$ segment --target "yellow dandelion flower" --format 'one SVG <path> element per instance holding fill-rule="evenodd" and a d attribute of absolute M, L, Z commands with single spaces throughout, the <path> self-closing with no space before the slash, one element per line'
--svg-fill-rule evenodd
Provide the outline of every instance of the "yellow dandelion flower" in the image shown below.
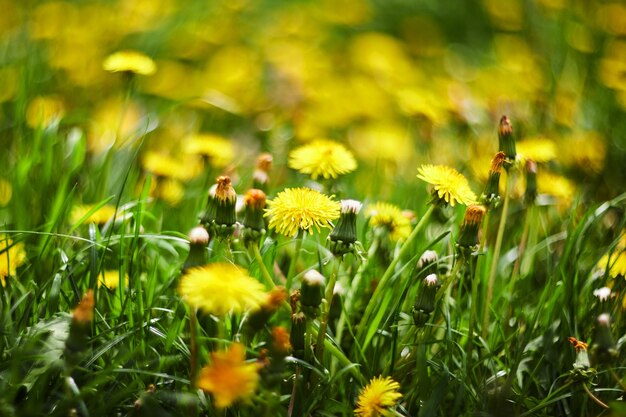
<path fill-rule="evenodd" d="M 5 206 L 9 203 L 12 197 L 12 192 L 13 192 L 11 183 L 4 179 L 0 178 L 0 207 Z"/>
<path fill-rule="evenodd" d="M 355 416 L 360 417 L 373 417 L 392 416 L 395 414 L 388 409 L 393 407 L 402 396 L 398 391 L 401 386 L 390 377 L 375 377 L 370 382 L 360 393 L 355 411 Z"/>
<path fill-rule="evenodd" d="M 289 156 L 289 167 L 298 171 L 304 174 L 309 174 L 314 180 L 321 176 L 326 179 L 335 178 L 339 175 L 345 174 L 353 171 L 357 168 L 357 163 L 351 151 L 341 144 L 327 140 L 316 140 L 292 151 Z"/>
<path fill-rule="evenodd" d="M 104 286 L 112 290 L 119 286 L 120 279 L 119 270 L 108 270 L 102 272 L 98 285 L 99 287 Z M 128 287 L 129 278 L 126 273 L 123 278 L 125 287 Z"/>
<path fill-rule="evenodd" d="M 151 75 L 155 73 L 157 68 L 155 62 L 149 57 L 144 54 L 137 51 L 126 50 L 116 52 L 108 56 L 103 63 L 103 67 L 106 71 L 113 72 L 127 72 L 142 75 Z"/>
<path fill-rule="evenodd" d="M 611 254 L 607 253 L 600 260 L 597 265 L 600 268 L 604 270 L 608 268 L 608 275 L 614 278 L 621 276 L 626 279 L 626 234 L 623 234 L 615 250 Z"/>
<path fill-rule="evenodd" d="M 540 194 L 547 194 L 555 197 L 561 200 L 562 203 L 567 204 L 574 196 L 576 188 L 573 182 L 562 176 L 552 173 L 541 171 L 539 171 L 537 175 L 537 189 Z"/>
<path fill-rule="evenodd" d="M 211 393 L 215 400 L 215 405 L 219 408 L 224 408 L 229 406 L 239 399 L 245 399 L 251 397 L 254 393 L 258 384 L 259 377 L 258 372 L 260 366 L 256 363 L 247 363 L 245 360 L 245 350 L 244 346 L 238 343 L 234 343 L 225 351 L 211 353 L 211 364 L 203 368 L 200 373 L 198 380 L 198 387 L 207 392 Z"/>
<path fill-rule="evenodd" d="M 433 194 L 453 207 L 458 202 L 465 205 L 475 204 L 476 200 L 476 196 L 469 186 L 467 179 L 461 174 L 454 169 L 450 167 L 442 165 L 432 165 L 423 165 L 419 168 L 417 177 L 432 185 L 434 190 Z"/>
<path fill-rule="evenodd" d="M 100 225 L 104 224 L 111 219 L 112 219 L 115 214 L 115 206 L 105 205 L 99 208 L 94 212 L 88 215 L 92 210 L 94 209 L 95 205 L 80 205 L 74 207 L 71 214 L 72 224 L 78 224 L 87 214 L 88 217 L 84 219 L 83 223 L 94 223 Z"/>
<path fill-rule="evenodd" d="M 0 235 L 0 282 L 4 287 L 6 277 L 15 275 L 17 268 L 25 263 L 26 255 L 24 248 L 23 243 L 15 243 L 5 235 Z"/>
<path fill-rule="evenodd" d="M 539 163 L 546 162 L 556 159 L 557 155 L 557 148 L 555 143 L 549 139 L 537 137 L 539 138 L 530 138 L 516 143 L 516 151 L 520 158 L 523 162 L 529 159 Z"/>
<path fill-rule="evenodd" d="M 333 200 L 327 196 L 311 189 L 305 188 L 291 188 L 280 192 L 274 199 L 267 202 L 268 207 L 266 211 L 265 215 L 270 217 L 269 227 L 286 236 L 295 237 L 300 230 L 312 232 L 310 231 L 314 226 L 319 232 L 321 227 L 332 227 L 331 221 L 339 217 L 340 213 L 341 204 Z"/>
<path fill-rule="evenodd" d="M 163 154 L 155 152 L 147 152 L 142 159 L 142 165 L 145 170 L 159 177 L 165 177 L 185 181 L 190 179 L 199 174 L 200 168 L 196 161 L 192 160 L 189 161 L 179 160 Z"/>
<path fill-rule="evenodd" d="M 46 127 L 59 121 L 65 114 L 65 107 L 62 101 L 56 97 L 48 96 L 48 97 L 40 96 L 33 99 L 29 104 L 26 111 L 26 120 L 28 125 L 33 128 Z"/>
<path fill-rule="evenodd" d="M 213 263 L 205 266 L 189 269 L 181 279 L 178 291 L 189 305 L 199 308 L 209 313 L 222 316 L 230 312 L 241 312 L 247 310 L 257 310 L 267 299 L 267 295 L 264 291 L 264 285 L 250 277 L 245 270 L 228 263 Z"/>
<path fill-rule="evenodd" d="M 161 199 L 167 203 L 171 206 L 177 206 L 180 202 L 184 196 L 185 191 L 182 183 L 177 180 L 168 178 L 162 181 L 159 181 L 154 190 L 154 196 Z"/>
<path fill-rule="evenodd" d="M 185 142 L 185 149 L 187 153 L 207 157 L 212 165 L 216 167 L 223 167 L 230 163 L 235 158 L 235 150 L 232 142 L 228 138 L 213 134 L 197 134 L 187 138 Z"/>
<path fill-rule="evenodd" d="M 386 229 L 389 234 L 389 238 L 394 241 L 401 241 L 406 239 L 411 233 L 411 226 L 410 219 L 404 215 L 402 210 L 398 207 L 392 204 L 383 202 L 379 202 L 369 206 L 366 212 L 366 217 L 370 218 L 369 223 L 371 227 L 380 227 Z"/>

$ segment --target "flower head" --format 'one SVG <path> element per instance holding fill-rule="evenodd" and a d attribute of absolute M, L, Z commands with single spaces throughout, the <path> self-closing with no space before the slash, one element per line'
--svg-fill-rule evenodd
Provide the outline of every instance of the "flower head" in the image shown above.
<path fill-rule="evenodd" d="M 245 360 L 245 350 L 244 346 L 238 343 L 233 343 L 228 350 L 219 352 L 214 352 L 210 355 L 212 359 L 210 364 L 201 370 L 198 380 L 198 387 L 207 392 L 211 393 L 215 400 L 215 405 L 219 408 L 224 408 L 229 406 L 239 399 L 243 399 L 248 398 L 253 395 L 258 383 L 258 364 L 254 363 L 247 363 Z"/>
<path fill-rule="evenodd" d="M 5 235 L 0 235 L 0 283 L 4 286 L 6 277 L 15 275 L 17 267 L 21 266 L 25 262 L 26 258 L 23 243 L 15 243 Z"/>
<path fill-rule="evenodd" d="M 419 168 L 417 177 L 432 185 L 433 187 L 433 194 L 441 201 L 453 206 L 458 202 L 465 205 L 473 204 L 476 200 L 476 196 L 469 186 L 467 179 L 461 174 L 451 167 L 440 165 L 423 165 Z"/>
<path fill-rule="evenodd" d="M 388 410 L 394 406 L 398 400 L 403 395 L 397 391 L 401 386 L 391 378 L 375 377 L 370 382 L 360 393 L 355 411 L 355 416 L 360 417 L 368 417 L 391 416 L 394 414 Z"/>
<path fill-rule="evenodd" d="M 153 75 L 156 71 L 156 65 L 151 58 L 137 51 L 126 50 L 116 52 L 108 56 L 103 63 L 103 67 L 106 71 L 113 72 L 124 72 L 142 75 Z"/>
<path fill-rule="evenodd" d="M 379 227 L 385 229 L 389 234 L 389 238 L 394 241 L 401 241 L 406 239 L 411 233 L 411 227 L 410 220 L 405 216 L 400 208 L 392 204 L 383 202 L 379 202 L 371 205 L 367 208 L 366 216 L 370 218 L 369 223 L 371 227 Z"/>
<path fill-rule="evenodd" d="M 471 205 L 466 208 L 464 219 L 461 226 L 457 243 L 458 247 L 464 249 L 470 249 L 475 247 L 479 242 L 479 230 L 483 217 L 487 211 L 485 207 L 481 205 Z"/>
<path fill-rule="evenodd" d="M 217 315 L 224 315 L 231 311 L 240 312 L 250 309 L 255 311 L 265 302 L 267 297 L 263 285 L 249 276 L 246 271 L 228 263 L 213 263 L 208 265 L 189 269 L 182 277 L 178 290 L 185 301 L 193 307 L 197 307 L 209 313 Z"/>
<path fill-rule="evenodd" d="M 623 234 L 615 250 L 611 253 L 605 254 L 599 261 L 597 265 L 600 269 L 607 270 L 608 275 L 613 278 L 621 277 L 626 278 L 626 234 Z"/>
<path fill-rule="evenodd" d="M 93 205 L 80 205 L 73 207 L 71 215 L 72 223 L 76 224 L 82 220 L 85 216 L 89 216 L 83 221 L 89 223 L 94 223 L 100 225 L 105 223 L 114 217 L 116 211 L 114 206 L 105 205 L 92 212 L 95 206 Z"/>
<path fill-rule="evenodd" d="M 235 155 L 235 150 L 232 143 L 229 139 L 218 135 L 205 133 L 194 135 L 188 138 L 185 143 L 185 148 L 188 153 L 207 157 L 212 165 L 218 167 L 223 167 L 232 161 Z"/>
<path fill-rule="evenodd" d="M 147 152 L 142 159 L 142 166 L 147 171 L 158 177 L 165 177 L 185 181 L 190 179 L 198 175 L 200 166 L 193 161 L 189 160 L 179 160 L 163 154 L 155 152 Z"/>
<path fill-rule="evenodd" d="M 339 175 L 345 174 L 354 171 L 357 166 L 356 160 L 351 152 L 344 145 L 328 140 L 316 140 L 291 151 L 289 158 L 289 166 L 305 174 L 310 174 L 311 178 L 315 180 L 320 176 L 326 179 L 335 178 Z"/>
<path fill-rule="evenodd" d="M 97 286 L 104 286 L 112 290 L 119 286 L 120 279 L 120 275 L 118 270 L 106 270 L 108 271 L 103 271 Z M 126 273 L 123 278 L 124 280 L 125 286 L 128 286 L 129 278 Z"/>
<path fill-rule="evenodd" d="M 311 189 L 305 188 L 289 188 L 279 193 L 274 199 L 267 202 L 268 206 L 265 216 L 270 216 L 269 227 L 286 236 L 296 237 L 299 230 L 309 231 L 314 227 L 319 231 L 321 227 L 332 227 L 331 221 L 339 217 L 341 205 L 327 196 Z"/>
<path fill-rule="evenodd" d="M 549 162 L 557 157 L 557 148 L 554 142 L 545 138 L 530 138 L 519 142 L 516 145 L 517 153 L 522 161 L 530 159 L 538 163 Z"/>

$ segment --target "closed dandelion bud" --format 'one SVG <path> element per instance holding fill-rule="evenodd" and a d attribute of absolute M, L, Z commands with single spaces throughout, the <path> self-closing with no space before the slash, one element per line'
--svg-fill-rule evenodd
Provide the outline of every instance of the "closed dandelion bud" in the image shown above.
<path fill-rule="evenodd" d="M 610 328 L 610 316 L 606 312 L 597 317 L 596 324 L 595 335 L 591 352 L 592 358 L 592 363 L 597 364 L 606 364 L 611 365 L 618 354 L 614 340 Z"/>
<path fill-rule="evenodd" d="M 298 358 L 302 358 L 304 354 L 305 341 L 306 323 L 306 316 L 302 313 L 296 313 L 291 316 L 292 326 L 289 340 L 293 350 L 294 357 Z"/>
<path fill-rule="evenodd" d="M 525 164 L 526 178 L 526 188 L 524 196 L 524 201 L 527 206 L 534 205 L 537 195 L 537 165 L 533 160 L 528 159 Z"/>
<path fill-rule="evenodd" d="M 202 224 L 208 227 L 213 225 L 216 217 L 217 205 L 216 196 L 217 184 L 215 184 L 209 189 L 207 201 L 207 206 L 205 211 L 200 220 Z"/>
<path fill-rule="evenodd" d="M 341 200 L 341 207 L 340 216 L 335 227 L 329 236 L 331 242 L 330 247 L 331 251 L 337 256 L 342 256 L 353 250 L 353 246 L 357 239 L 356 222 L 356 217 L 362 206 L 360 202 L 353 200 Z"/>
<path fill-rule="evenodd" d="M 342 312 L 342 303 L 341 298 L 344 293 L 344 289 L 341 284 L 337 282 L 334 287 L 333 291 L 333 295 L 330 307 L 329 314 L 329 321 L 332 323 L 339 318 Z"/>
<path fill-rule="evenodd" d="M 323 296 L 323 288 L 325 280 L 322 274 L 315 270 L 309 270 L 303 275 L 300 291 L 300 302 L 302 311 L 310 317 L 316 318 L 319 313 L 319 309 Z"/>
<path fill-rule="evenodd" d="M 513 131 L 511 123 L 507 116 L 502 116 L 500 120 L 498 131 L 499 145 L 499 151 L 503 151 L 507 159 L 507 163 L 505 167 L 508 168 L 514 161 L 516 157 L 516 148 L 515 139 L 513 135 Z"/>
<path fill-rule="evenodd" d="M 436 252 L 432 250 L 427 250 L 421 256 L 417 263 L 417 271 L 424 271 L 425 275 L 429 275 L 436 272 L 438 259 L 438 256 Z"/>
<path fill-rule="evenodd" d="M 245 213 L 243 222 L 244 230 L 244 239 L 248 242 L 258 242 L 259 240 L 266 232 L 264 216 L 264 211 L 266 204 L 266 195 L 262 190 L 256 189 L 251 189 L 246 194 L 244 199 L 245 209 Z"/>
<path fill-rule="evenodd" d="M 506 158 L 504 152 L 497 152 L 492 160 L 486 187 L 481 197 L 481 202 L 491 207 L 495 207 L 500 198 L 499 191 L 499 184 L 501 175 L 501 171 Z"/>
<path fill-rule="evenodd" d="M 486 212 L 486 208 L 481 205 L 472 205 L 467 207 L 464 218 L 457 241 L 457 247 L 462 250 L 472 250 L 479 244 L 479 230 L 483 217 Z"/>
<path fill-rule="evenodd" d="M 262 329 L 267 323 L 271 317 L 280 307 L 287 298 L 286 290 L 282 287 L 277 287 L 269 292 L 267 299 L 258 310 L 253 311 L 249 316 L 247 326 L 251 334 L 253 334 Z"/>
<path fill-rule="evenodd" d="M 236 222 L 236 209 L 237 195 L 231 184 L 231 179 L 227 176 L 221 176 L 217 178 L 217 187 L 215 193 L 216 210 L 215 221 L 216 232 L 223 237 L 230 235 L 233 231 L 233 227 Z"/>
<path fill-rule="evenodd" d="M 441 283 L 436 274 L 430 274 L 421 281 L 419 285 L 416 300 L 412 310 L 415 326 L 423 326 L 428 320 L 435 308 L 436 294 L 441 285 Z"/>
<path fill-rule="evenodd" d="M 288 356 L 291 350 L 290 335 L 288 331 L 283 327 L 278 326 L 272 329 L 272 341 L 270 345 L 270 354 L 275 357 L 284 357 Z"/>
<path fill-rule="evenodd" d="M 95 302 L 93 291 L 89 289 L 72 314 L 72 319 L 70 326 L 68 337 L 66 340 L 64 353 L 66 365 L 71 367 L 77 365 L 80 360 L 81 355 L 87 347 L 87 342 L 90 325 L 93 319 L 93 313 Z"/>
<path fill-rule="evenodd" d="M 210 239 L 209 234 L 203 226 L 197 226 L 190 231 L 188 236 L 190 244 L 190 251 L 183 267 L 183 272 L 193 267 L 205 265 L 208 263 L 208 254 L 207 247 Z"/>
<path fill-rule="evenodd" d="M 253 174 L 253 188 L 260 189 L 266 192 L 268 187 L 269 179 L 269 174 L 271 170 L 273 159 L 272 155 L 268 153 L 263 153 L 257 157 L 256 168 Z"/>

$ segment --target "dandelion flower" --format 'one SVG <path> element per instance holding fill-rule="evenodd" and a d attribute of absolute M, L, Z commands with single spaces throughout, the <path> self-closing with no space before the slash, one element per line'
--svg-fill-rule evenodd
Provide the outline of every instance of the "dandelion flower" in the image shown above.
<path fill-rule="evenodd" d="M 291 188 L 280 192 L 274 199 L 267 202 L 268 206 L 265 216 L 270 216 L 269 227 L 286 236 L 296 237 L 300 230 L 309 231 L 314 227 L 319 231 L 321 227 L 332 227 L 331 221 L 339 217 L 341 205 L 327 196 L 311 189 L 305 188 Z"/>
<path fill-rule="evenodd" d="M 184 300 L 190 305 L 219 316 L 223 316 L 231 311 L 240 312 L 247 310 L 257 310 L 266 301 L 267 297 L 263 285 L 249 276 L 246 271 L 228 263 L 213 263 L 208 265 L 189 269 L 182 278 L 178 289 Z"/>
<path fill-rule="evenodd" d="M 304 174 L 309 174 L 314 180 L 321 176 L 325 179 L 335 178 L 339 175 L 345 174 L 354 171 L 358 165 L 352 153 L 346 147 L 341 144 L 327 140 L 316 140 L 308 144 L 299 147 L 291 152 L 289 158 L 289 167 L 298 171 Z"/>
<path fill-rule="evenodd" d="M 156 65 L 151 58 L 137 51 L 127 50 L 116 52 L 108 56 L 103 63 L 103 67 L 106 71 L 113 72 L 123 72 L 132 73 L 140 75 L 153 75 L 156 71 Z"/>
<path fill-rule="evenodd" d="M 194 177 L 200 173 L 200 166 L 193 160 L 179 160 L 163 154 L 155 152 L 147 152 L 142 159 L 142 166 L 147 171 L 158 177 L 165 177 L 175 179 L 182 181 L 186 181 Z"/>
<path fill-rule="evenodd" d="M 392 204 L 383 202 L 379 202 L 369 206 L 365 216 L 370 218 L 369 223 L 371 227 L 379 227 L 385 229 L 389 234 L 389 238 L 394 241 L 401 241 L 406 239 L 411 233 L 411 227 L 410 220 L 405 216 L 400 208 Z"/>
<path fill-rule="evenodd" d="M 516 145 L 517 153 L 521 160 L 525 161 L 529 159 L 539 163 L 548 162 L 557 158 L 557 148 L 554 142 L 545 138 L 530 138 L 519 142 Z"/>
<path fill-rule="evenodd" d="M 461 174 L 451 167 L 440 165 L 423 165 L 419 168 L 417 177 L 432 185 L 434 190 L 433 192 L 438 198 L 453 207 L 458 202 L 465 205 L 473 204 L 476 200 L 476 196 L 469 186 L 467 179 Z"/>
<path fill-rule="evenodd" d="M 15 275 L 17 267 L 21 266 L 25 262 L 26 258 L 23 243 L 15 243 L 5 235 L 0 235 L 0 282 L 4 287 L 6 277 Z"/>
<path fill-rule="evenodd" d="M 55 123 L 62 119 L 65 114 L 65 108 L 63 102 L 58 98 L 50 96 L 40 96 L 33 99 L 29 104 L 26 111 L 26 120 L 28 125 L 34 129 L 42 127 L 46 127 Z"/>
<path fill-rule="evenodd" d="M 224 408 L 229 406 L 239 399 L 243 399 L 251 397 L 254 393 L 258 384 L 259 377 L 258 373 L 259 365 L 256 363 L 246 363 L 245 358 L 245 350 L 244 346 L 238 343 L 234 343 L 225 351 L 211 353 L 212 360 L 210 365 L 203 368 L 200 373 L 198 380 L 198 387 L 207 392 L 211 393 L 215 399 L 215 403 L 218 408 Z"/>
<path fill-rule="evenodd" d="M 104 286 L 107 288 L 112 290 L 118 288 L 120 280 L 120 275 L 118 270 L 106 270 L 108 271 L 103 271 L 98 284 L 99 287 Z M 127 288 L 129 279 L 126 273 L 123 278 L 124 280 L 124 284 Z"/>
<path fill-rule="evenodd" d="M 206 134 L 199 134 L 188 137 L 185 143 L 185 151 L 191 154 L 205 156 L 213 166 L 219 167 L 223 167 L 232 161 L 235 155 L 235 150 L 231 141 L 224 137 L 218 135 L 205 133 Z"/>
<path fill-rule="evenodd" d="M 398 392 L 400 385 L 391 378 L 375 377 L 370 382 L 360 393 L 355 411 L 355 416 L 360 417 L 368 417 L 391 416 L 395 415 L 388 409 L 394 406 L 402 394 Z"/>
<path fill-rule="evenodd" d="M 116 212 L 115 207 L 109 205 L 105 205 L 99 208 L 90 214 L 89 213 L 94 209 L 95 205 L 78 205 L 73 208 L 71 215 L 72 223 L 76 224 L 81 221 L 84 217 L 88 215 L 88 216 L 84 221 L 86 223 L 94 223 L 100 225 L 104 224 L 108 221 L 113 218 Z"/>
<path fill-rule="evenodd" d="M 597 264 L 600 269 L 608 269 L 608 275 L 615 279 L 619 276 L 626 278 L 626 233 L 620 240 L 616 249 L 613 253 L 604 255 Z"/>

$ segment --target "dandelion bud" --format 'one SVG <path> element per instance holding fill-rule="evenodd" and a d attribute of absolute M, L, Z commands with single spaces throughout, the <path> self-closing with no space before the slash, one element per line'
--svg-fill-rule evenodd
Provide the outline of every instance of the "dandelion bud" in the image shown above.
<path fill-rule="evenodd" d="M 441 285 L 441 283 L 436 274 L 430 274 L 421 281 L 419 285 L 416 300 L 412 310 L 415 325 L 419 327 L 423 326 L 428 320 L 435 307 L 436 294 Z"/>
<path fill-rule="evenodd" d="M 302 313 L 296 313 L 291 316 L 292 326 L 289 340 L 293 350 L 294 357 L 302 359 L 304 355 L 305 340 L 306 322 L 306 316 Z"/>
<path fill-rule="evenodd" d="M 329 236 L 331 242 L 330 249 L 337 256 L 342 256 L 352 251 L 353 246 L 357 239 L 356 222 L 356 217 L 362 206 L 362 204 L 355 200 L 342 200 L 340 216 L 335 227 Z"/>
<path fill-rule="evenodd" d="M 68 338 L 66 340 L 64 353 L 66 365 L 70 366 L 75 366 L 79 362 L 81 354 L 87 347 L 87 341 L 90 324 L 93 319 L 93 313 L 95 302 L 93 291 L 89 289 L 72 314 L 72 320 L 70 326 Z"/>
<path fill-rule="evenodd" d="M 270 351 L 273 356 L 279 356 L 284 357 L 288 355 L 291 349 L 290 336 L 289 332 L 283 327 L 278 327 L 272 328 L 272 341 L 270 347 Z"/>
<path fill-rule="evenodd" d="M 507 116 L 503 116 L 500 120 L 498 131 L 499 145 L 499 151 L 504 152 L 508 163 L 506 167 L 510 166 L 516 158 L 516 150 L 515 139 L 513 135 L 513 131 L 511 123 Z"/>
<path fill-rule="evenodd" d="M 486 212 L 486 208 L 481 205 L 472 205 L 467 207 L 464 218 L 457 241 L 457 248 L 465 250 L 471 250 L 477 246 L 479 242 L 479 235 L 478 237 L 479 230 L 483 217 Z"/>
<path fill-rule="evenodd" d="M 236 222 L 236 209 L 237 195 L 231 184 L 231 179 L 227 176 L 221 176 L 217 178 L 217 187 L 215 193 L 216 212 L 215 219 L 216 232 L 223 237 L 230 235 L 233 231 L 233 227 Z"/>
<path fill-rule="evenodd" d="M 266 204 L 266 195 L 262 190 L 256 189 L 250 189 L 244 198 L 245 212 L 243 223 L 244 227 L 244 239 L 248 242 L 258 242 L 261 237 L 265 234 L 266 230 L 265 228 L 264 211 Z"/>
<path fill-rule="evenodd" d="M 325 280 L 322 274 L 315 270 L 309 270 L 304 274 L 301 285 L 300 292 L 300 302 L 303 313 L 304 312 L 310 317 L 315 318 L 318 314 L 323 295 L 323 288 Z"/>
<path fill-rule="evenodd" d="M 613 360 L 617 357 L 618 353 L 610 328 L 610 317 L 606 312 L 597 317 L 596 321 L 595 336 L 591 353 L 592 357 L 592 363 L 597 364 L 611 364 Z"/>
<path fill-rule="evenodd" d="M 536 177 L 537 173 L 537 165 L 533 160 L 528 159 L 525 164 L 526 178 L 526 188 L 524 196 L 524 201 L 527 206 L 534 205 L 537 195 L 537 181 Z"/>
<path fill-rule="evenodd" d="M 260 309 L 254 311 L 249 315 L 247 327 L 252 335 L 263 328 L 267 323 L 271 317 L 280 307 L 287 298 L 286 290 L 282 287 L 276 287 L 269 293 L 266 301 L 261 305 Z"/>
<path fill-rule="evenodd" d="M 215 184 L 208 190 L 207 206 L 205 211 L 200 220 L 202 224 L 206 226 L 206 227 L 213 226 L 215 219 L 217 209 L 216 192 L 217 188 L 217 184 Z"/>
<path fill-rule="evenodd" d="M 438 260 L 438 256 L 436 251 L 431 250 L 427 250 L 421 256 L 417 263 L 417 270 L 420 271 L 424 270 L 427 275 L 431 274 L 436 272 L 436 268 Z"/>
<path fill-rule="evenodd" d="M 492 160 L 486 187 L 481 197 L 481 202 L 491 207 L 495 207 L 500 198 L 499 191 L 499 185 L 502 168 L 506 158 L 504 152 L 497 152 Z"/>
<path fill-rule="evenodd" d="M 210 239 L 209 234 L 203 226 L 197 226 L 190 231 L 188 236 L 190 244 L 190 251 L 183 267 L 183 272 L 193 267 L 205 265 L 208 263 L 208 254 L 207 247 Z"/>
<path fill-rule="evenodd" d="M 263 153 L 258 156 L 255 170 L 253 174 L 253 188 L 260 189 L 266 192 L 269 181 L 269 173 L 271 170 L 273 159 L 272 155 L 268 153 Z"/>

